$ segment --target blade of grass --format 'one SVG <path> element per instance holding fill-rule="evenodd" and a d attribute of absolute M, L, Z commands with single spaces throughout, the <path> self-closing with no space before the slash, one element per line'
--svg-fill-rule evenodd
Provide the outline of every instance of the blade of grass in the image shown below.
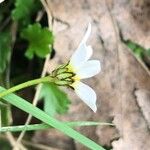
<path fill-rule="evenodd" d="M 42 123 L 41 124 L 25 125 L 12 126 L 2 127 L 0 128 L 0 132 L 9 132 L 7 131 L 14 132 L 26 131 L 39 130 L 43 130 L 47 129 L 52 128 L 52 127 L 46 124 Z M 65 122 L 63 123 L 71 127 L 82 126 L 98 126 L 96 125 L 105 126 L 109 126 L 107 125 L 112 126 L 114 126 L 114 124 L 110 123 L 100 122 L 84 121 L 79 121 L 75 122 Z"/>
<path fill-rule="evenodd" d="M 15 95 L 16 94 L 11 94 L 4 96 L 3 99 L 15 106 L 28 113 L 45 123 L 57 129 L 67 135 L 79 142 L 86 146 L 87 147 L 93 150 L 105 150 L 105 149 L 90 139 L 86 137 L 78 132 L 71 128 L 67 125 L 61 122 L 50 116 L 49 116 L 44 112 L 38 108 L 34 106 L 20 97 Z M 2 87 L 0 87 L 0 92 L 4 91 L 6 90 Z"/>

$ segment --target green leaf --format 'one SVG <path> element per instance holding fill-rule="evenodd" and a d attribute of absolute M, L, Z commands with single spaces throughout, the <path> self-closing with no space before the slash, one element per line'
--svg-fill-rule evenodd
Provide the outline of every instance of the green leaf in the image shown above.
<path fill-rule="evenodd" d="M 146 51 L 145 48 L 138 44 L 130 40 L 126 40 L 128 41 L 124 41 L 124 42 L 133 52 L 136 57 L 142 59 L 145 52 Z"/>
<path fill-rule="evenodd" d="M 42 85 L 41 93 L 40 94 L 40 98 L 43 98 L 44 100 L 44 110 L 48 115 L 52 115 L 50 116 L 57 114 L 55 113 L 61 114 L 67 112 L 68 108 L 68 106 L 70 103 L 69 99 L 68 98 L 66 93 L 65 93 L 56 86 L 55 84 L 51 83 L 50 84 L 46 83 Z"/>
<path fill-rule="evenodd" d="M 12 16 L 13 20 L 17 21 L 21 19 L 29 17 L 27 18 L 29 18 L 32 7 L 34 3 L 34 0 L 16 0 L 15 3 L 15 8 L 12 12 Z"/>
<path fill-rule="evenodd" d="M 11 38 L 10 33 L 6 32 L 1 32 L 0 35 L 0 74 L 4 72 L 6 68 L 6 66 L 10 56 L 11 46 Z"/>
<path fill-rule="evenodd" d="M 47 28 L 42 28 L 40 24 L 38 23 L 34 23 L 36 24 L 30 25 L 22 31 L 21 36 L 22 38 L 26 39 L 29 43 L 29 45 L 25 54 L 26 57 L 30 59 L 32 59 L 34 55 L 39 56 L 37 57 L 43 58 L 49 53 L 52 51 L 52 46 L 54 39 L 52 32 Z"/>
<path fill-rule="evenodd" d="M 12 19 L 15 21 L 21 21 L 24 23 L 22 24 L 27 24 L 29 23 L 34 12 L 35 12 L 39 9 L 40 3 L 40 1 L 38 0 L 39 1 L 35 0 L 15 0 L 15 7 L 12 12 Z"/>

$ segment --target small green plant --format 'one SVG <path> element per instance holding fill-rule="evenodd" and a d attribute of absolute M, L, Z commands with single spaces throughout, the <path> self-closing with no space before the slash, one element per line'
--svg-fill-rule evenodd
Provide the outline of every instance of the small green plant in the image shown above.
<path fill-rule="evenodd" d="M 82 79 L 89 78 L 99 73 L 101 69 L 99 60 L 89 60 L 93 52 L 91 46 L 87 46 L 86 43 L 91 31 L 91 25 L 89 24 L 87 31 L 83 39 L 69 61 L 55 69 L 53 72 L 45 76 L 40 77 L 39 72 L 42 72 L 44 60 L 49 55 L 51 56 L 54 51 L 53 46 L 55 40 L 53 31 L 47 27 L 47 22 L 43 24 L 43 17 L 37 21 L 38 13 L 42 8 L 40 1 L 32 0 L 16 0 L 12 1 L 11 0 L 0 3 L 0 78 L 0 132 L 16 132 L 47 129 L 50 128 L 55 128 L 81 143 L 90 149 L 97 150 L 103 150 L 105 149 L 92 140 L 86 137 L 73 129 L 74 126 L 109 125 L 114 126 L 110 123 L 92 122 L 88 121 L 66 122 L 62 122 L 55 119 L 55 114 L 66 114 L 71 103 L 66 93 L 59 88 L 59 86 L 66 86 L 73 89 L 85 104 L 95 112 L 97 111 L 96 102 L 96 93 L 91 87 L 81 82 Z M 38 84 L 42 85 L 39 93 L 38 100 L 43 100 L 44 106 L 43 110 L 40 109 L 14 93 L 20 90 Z M 41 124 L 36 124 L 13 126 L 11 121 L 12 119 L 10 107 L 14 106 L 33 116 L 42 122 Z M 28 74 L 28 68 L 33 68 L 32 72 Z M 35 68 L 33 64 L 37 64 Z"/>

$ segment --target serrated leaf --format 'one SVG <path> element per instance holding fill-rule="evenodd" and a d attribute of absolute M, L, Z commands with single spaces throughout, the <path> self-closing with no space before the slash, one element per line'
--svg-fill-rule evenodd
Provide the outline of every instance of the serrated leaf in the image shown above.
<path fill-rule="evenodd" d="M 32 14 L 38 10 L 40 5 L 39 6 L 40 2 L 41 1 L 31 0 L 15 0 L 15 7 L 12 12 L 12 19 L 15 21 L 21 21 L 19 20 L 23 21 L 23 24 L 28 24 L 30 21 Z"/>
<path fill-rule="evenodd" d="M 54 39 L 53 35 L 51 31 L 49 31 L 49 29 L 45 27 L 46 28 L 42 28 L 40 24 L 38 23 L 34 23 L 36 24 L 30 25 L 22 31 L 21 36 L 22 38 L 26 39 L 29 43 L 29 45 L 25 54 L 26 57 L 30 59 L 32 59 L 34 55 L 39 56 L 37 57 L 43 58 L 49 53 L 52 51 L 52 46 Z"/>
<path fill-rule="evenodd" d="M 44 100 L 44 110 L 47 114 L 51 115 L 55 115 L 56 113 L 61 114 L 67 112 L 69 104 L 70 104 L 70 100 L 68 98 L 66 93 L 65 93 L 61 90 L 54 84 L 51 83 L 51 84 L 46 83 L 42 85 L 41 93 L 40 94 L 40 98 L 43 98 Z"/>
<path fill-rule="evenodd" d="M 24 17 L 29 16 L 30 12 L 31 9 L 33 4 L 34 0 L 16 0 L 15 3 L 15 8 L 12 12 L 12 16 L 15 21 L 21 19 L 26 18 Z"/>
<path fill-rule="evenodd" d="M 7 62 L 9 58 L 11 49 L 11 38 L 10 33 L 6 32 L 1 32 L 0 35 L 0 73 L 3 73 L 5 71 Z"/>

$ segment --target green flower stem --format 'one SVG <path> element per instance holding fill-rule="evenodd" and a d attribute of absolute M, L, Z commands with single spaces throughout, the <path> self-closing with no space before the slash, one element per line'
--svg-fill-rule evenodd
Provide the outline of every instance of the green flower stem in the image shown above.
<path fill-rule="evenodd" d="M 49 124 L 42 123 L 41 124 L 25 125 L 12 126 L 2 127 L 0 128 L 0 132 L 15 132 L 26 131 L 41 130 L 45 130 L 53 127 L 48 125 Z M 101 122 L 85 121 L 79 121 L 75 122 L 65 122 L 63 123 L 71 127 L 84 126 L 98 126 L 96 125 L 105 126 L 113 126 L 115 125 L 111 123 Z"/>
<path fill-rule="evenodd" d="M 41 83 L 48 82 L 54 82 L 54 78 L 50 77 L 52 76 L 48 76 L 46 77 L 41 78 L 37 79 L 36 79 L 29 81 L 26 82 L 13 87 L 0 93 L 0 98 L 5 96 L 9 94 L 17 91 L 24 88 L 34 85 Z"/>

